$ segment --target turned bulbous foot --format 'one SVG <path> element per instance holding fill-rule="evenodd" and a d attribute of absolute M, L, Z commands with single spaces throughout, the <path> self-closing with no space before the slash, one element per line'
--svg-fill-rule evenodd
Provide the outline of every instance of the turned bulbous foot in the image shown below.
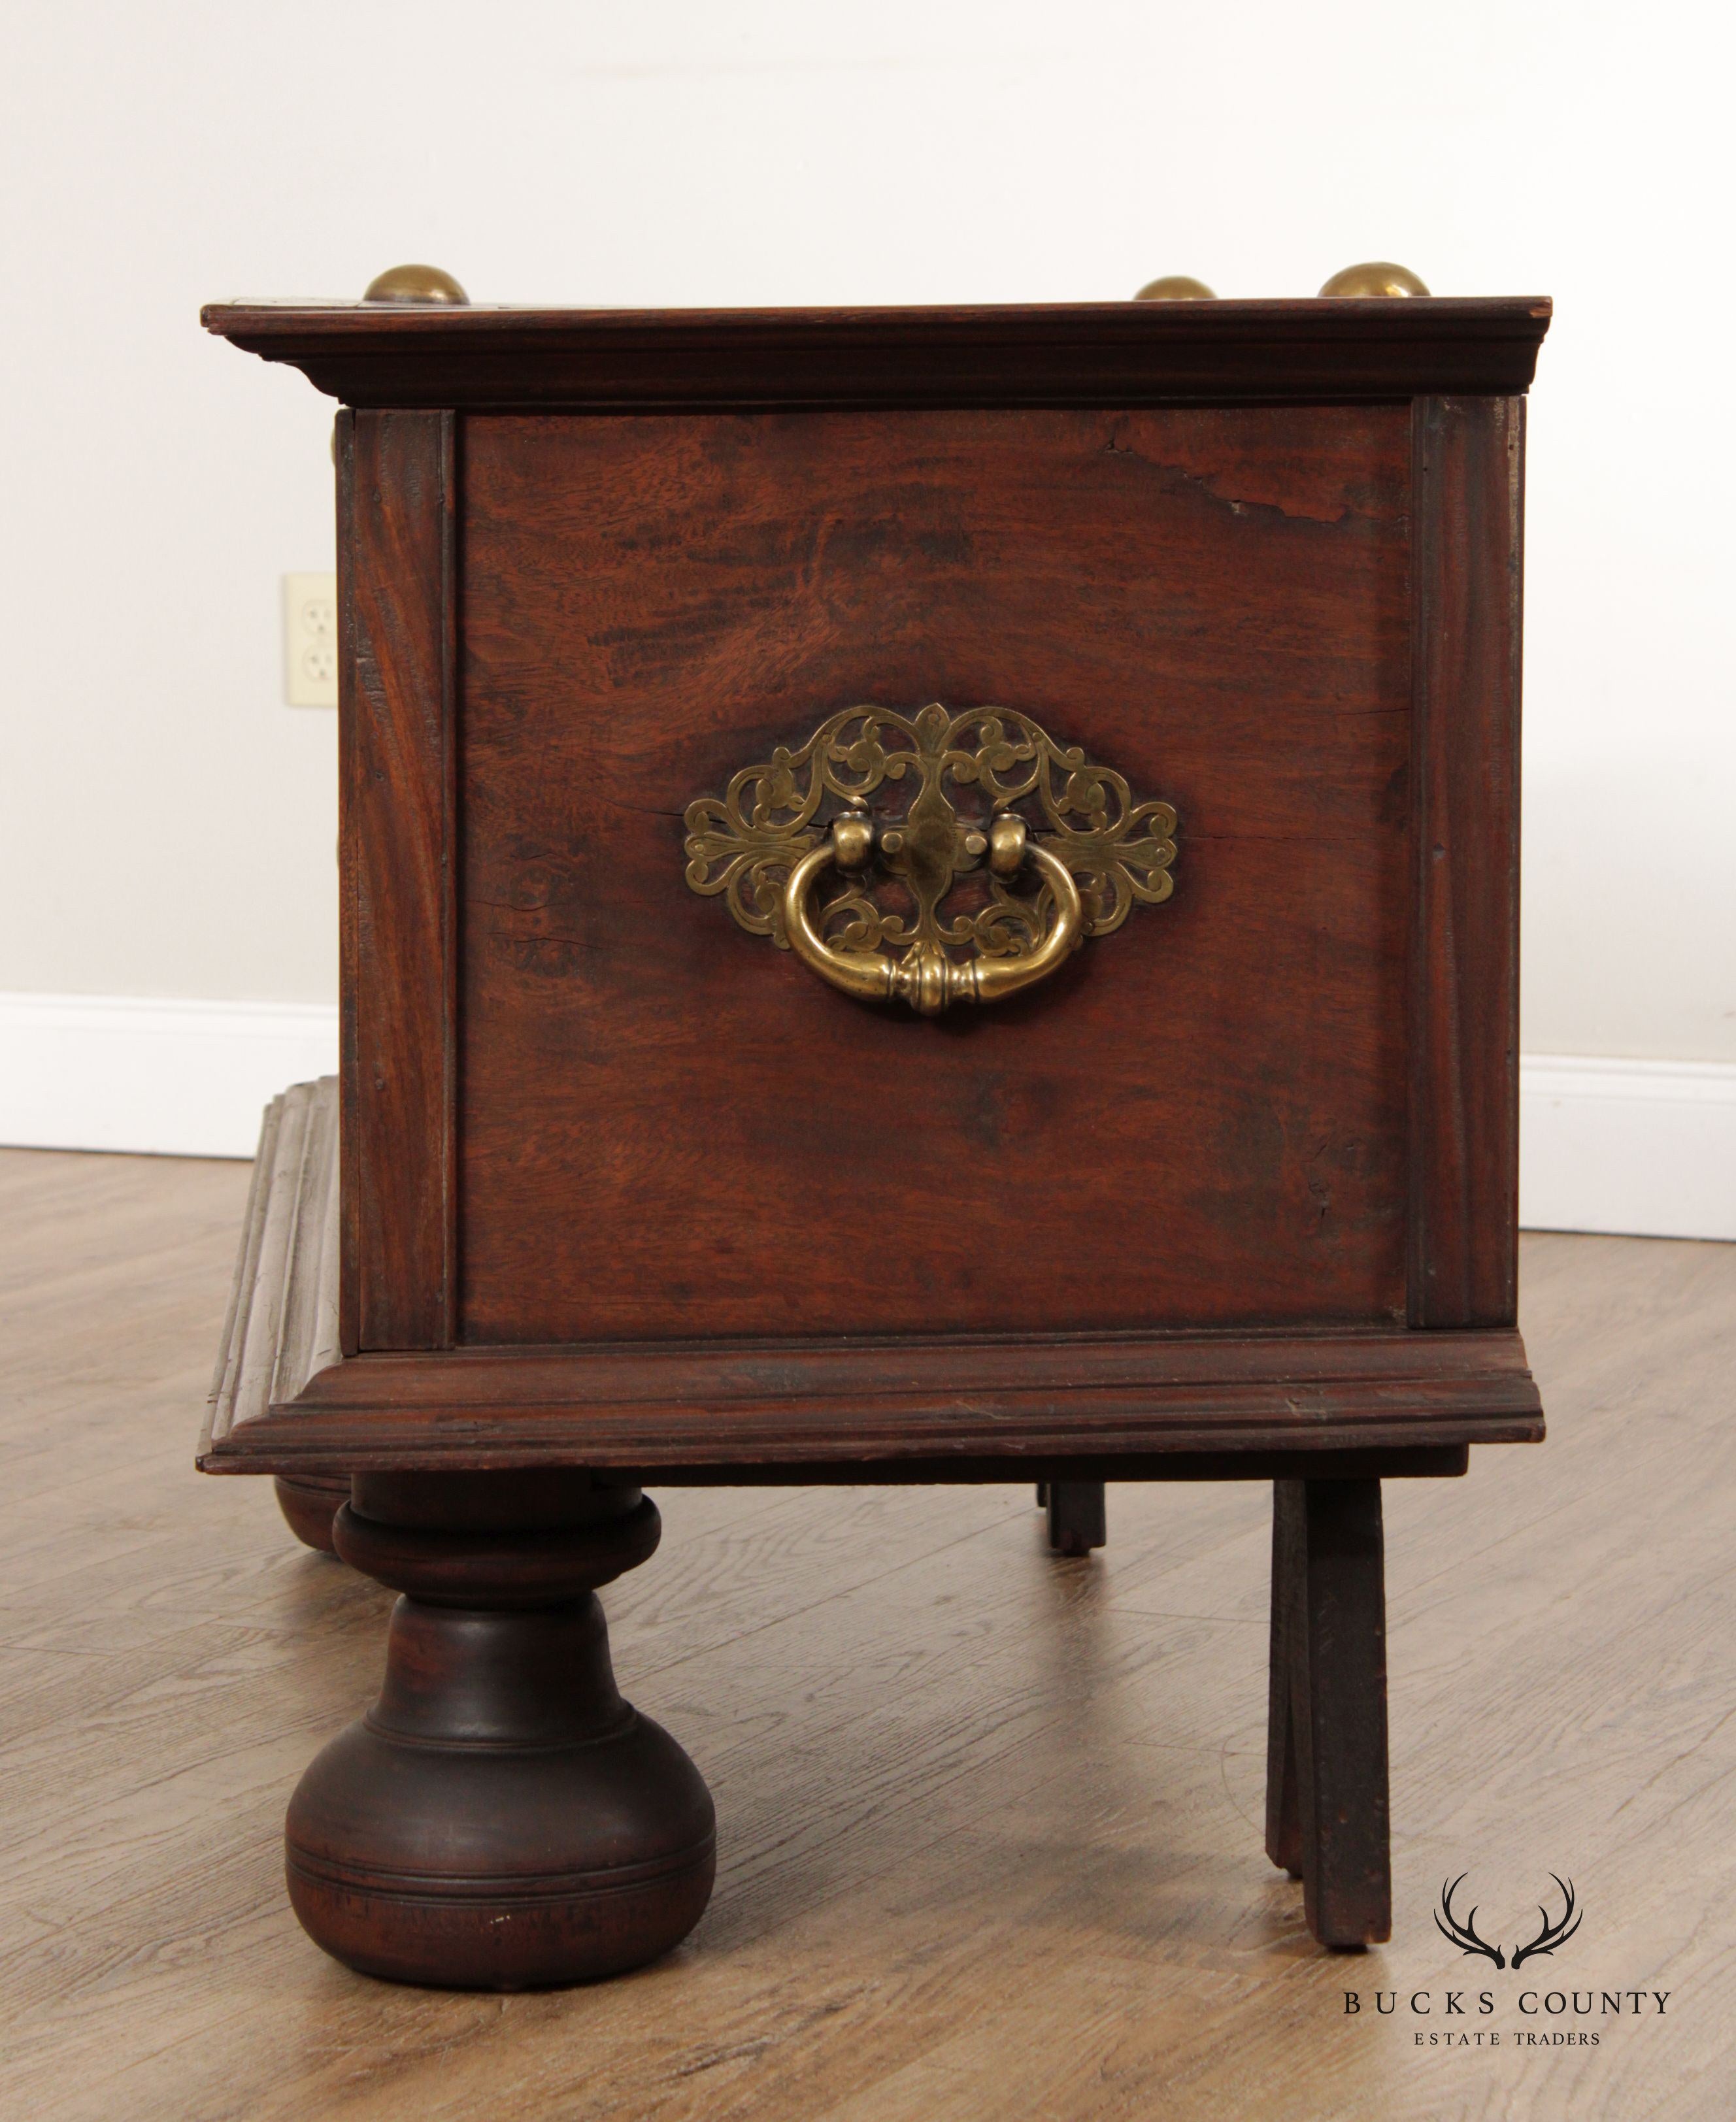
<path fill-rule="evenodd" d="M 332 1526 L 336 1512 L 349 1499 L 351 1484 L 348 1477 L 278 1476 L 274 1483 L 279 1507 L 289 1529 L 304 1545 L 329 1554 L 335 1554 Z"/>
<path fill-rule="evenodd" d="M 288 1887 L 298 1917 L 316 1942 L 358 1970 L 398 1980 L 463 1988 L 512 1989 L 575 1983 L 625 1971 L 664 1953 L 690 1932 L 707 1905 L 714 1873 L 714 1811 L 703 1778 L 674 1739 L 621 1699 L 611 1669 L 606 1624 L 594 1588 L 649 1556 L 659 1534 L 656 1508 L 634 1490 L 588 1490 L 573 1484 L 557 1523 L 526 1527 L 391 1523 L 346 1506 L 334 1527 L 339 1554 L 402 1593 L 391 1619 L 386 1678 L 378 1703 L 315 1759 L 291 1801 L 286 1834 Z M 358 1504 L 389 1507 L 414 1492 L 408 1481 L 357 1484 Z M 516 1476 L 467 1476 L 472 1487 Z"/>

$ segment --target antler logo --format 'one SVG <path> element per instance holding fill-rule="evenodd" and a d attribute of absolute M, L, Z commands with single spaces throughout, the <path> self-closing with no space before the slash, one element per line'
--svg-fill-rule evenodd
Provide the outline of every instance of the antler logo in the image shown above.
<path fill-rule="evenodd" d="M 1565 1896 L 1565 1908 L 1559 1922 L 1552 1921 L 1545 1905 L 1538 1905 L 1543 1926 L 1536 1937 L 1513 1950 L 1510 1965 L 1516 1971 L 1528 1958 L 1548 1956 L 1575 1934 L 1579 1922 L 1572 1883 L 1550 1874 Z M 1453 1912 L 1452 1898 L 1467 1875 L 1461 1874 L 1458 1878 L 1443 1886 L 1440 1909 L 1434 1917 L 1440 1933 L 1467 1954 L 1480 1954 L 1491 1960 L 1498 1970 L 1509 1965 L 1501 1948 L 1481 1938 L 1475 1931 L 1476 1906 L 1462 1923 Z"/>
<path fill-rule="evenodd" d="M 1473 1906 L 1465 1923 L 1461 1924 L 1453 1914 L 1450 1898 L 1467 1875 L 1461 1874 L 1459 1878 L 1442 1888 L 1442 1910 L 1435 1914 L 1434 1921 L 1444 1936 L 1460 1947 L 1466 1954 L 1481 1954 L 1490 1959 L 1499 1970 L 1506 1967 L 1506 1959 L 1501 1950 L 1479 1937 L 1473 1928 L 1477 1909 Z"/>
<path fill-rule="evenodd" d="M 1546 1907 L 1538 1904 L 1542 1928 L 1537 1938 L 1515 1950 L 1512 1956 L 1512 1967 L 1516 1970 L 1528 1957 L 1550 1956 L 1556 1946 L 1565 1942 L 1578 1927 L 1574 1891 L 1570 1882 L 1565 1882 L 1556 1875 L 1551 1875 L 1565 1896 L 1565 1906 L 1559 1923 L 1552 1923 Z"/>

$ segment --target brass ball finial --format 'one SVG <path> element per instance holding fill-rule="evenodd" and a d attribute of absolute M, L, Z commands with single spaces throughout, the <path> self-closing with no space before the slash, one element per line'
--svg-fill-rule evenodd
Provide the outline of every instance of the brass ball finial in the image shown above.
<path fill-rule="evenodd" d="M 406 264 L 392 267 L 377 275 L 369 284 L 363 298 L 365 301 L 402 304 L 468 306 L 470 298 L 457 280 L 440 269 L 423 264 Z"/>
<path fill-rule="evenodd" d="M 1172 274 L 1156 278 L 1142 287 L 1133 298 L 1137 301 L 1191 301 L 1216 300 L 1214 291 L 1200 280 L 1185 274 Z"/>
<path fill-rule="evenodd" d="M 1333 274 L 1319 290 L 1320 297 L 1333 298 L 1381 298 L 1429 297 L 1430 290 L 1417 275 L 1405 267 L 1389 261 L 1370 261 L 1349 266 Z"/>

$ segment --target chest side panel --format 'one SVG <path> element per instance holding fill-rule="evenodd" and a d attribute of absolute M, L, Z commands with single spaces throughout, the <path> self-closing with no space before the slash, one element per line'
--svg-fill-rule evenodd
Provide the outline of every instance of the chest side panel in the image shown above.
<path fill-rule="evenodd" d="M 468 416 L 461 438 L 458 1143 L 460 1331 L 471 1343 L 1392 1321 L 1406 1305 L 1410 413 L 1400 406 L 667 417 Z M 910 710 L 930 700 L 1016 707 L 1179 811 L 1175 891 L 1013 1001 L 927 1022 L 849 1000 L 685 885 L 685 806 L 855 702 Z"/>

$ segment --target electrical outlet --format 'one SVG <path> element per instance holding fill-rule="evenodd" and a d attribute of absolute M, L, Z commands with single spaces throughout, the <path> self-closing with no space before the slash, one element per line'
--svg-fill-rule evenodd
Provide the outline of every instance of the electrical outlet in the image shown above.
<path fill-rule="evenodd" d="M 290 706 L 335 707 L 338 703 L 338 643 L 336 579 L 335 574 L 293 573 L 283 577 L 286 700 Z"/>

